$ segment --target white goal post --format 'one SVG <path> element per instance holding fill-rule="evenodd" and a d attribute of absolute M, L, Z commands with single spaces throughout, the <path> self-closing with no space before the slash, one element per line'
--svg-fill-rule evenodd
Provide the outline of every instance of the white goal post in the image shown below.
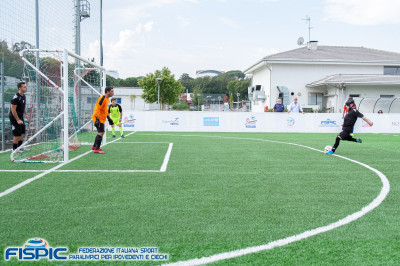
<path fill-rule="evenodd" d="M 94 139 L 93 124 L 90 119 L 97 98 L 104 93 L 106 82 L 105 68 L 66 49 L 61 50 L 25 49 L 19 53 L 24 63 L 24 79 L 28 87 L 26 108 L 29 116 L 25 123 L 26 129 L 25 140 L 22 145 L 12 152 L 10 156 L 13 162 L 67 162 L 69 158 L 69 151 L 77 149 L 82 145 L 92 145 Z"/>

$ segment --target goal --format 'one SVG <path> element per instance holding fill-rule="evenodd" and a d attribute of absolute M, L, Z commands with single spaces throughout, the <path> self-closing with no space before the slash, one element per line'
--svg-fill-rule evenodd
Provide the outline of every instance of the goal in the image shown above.
<path fill-rule="evenodd" d="M 11 160 L 15 162 L 68 162 L 70 151 L 76 150 L 83 145 L 93 145 L 95 134 L 91 117 L 97 98 L 104 92 L 106 75 L 104 68 L 67 50 L 53 51 L 38 49 L 27 49 L 20 52 L 21 58 L 24 62 L 24 80 L 28 86 L 26 107 L 29 118 L 25 120 L 26 131 L 24 143 L 17 149 L 11 153 Z"/>

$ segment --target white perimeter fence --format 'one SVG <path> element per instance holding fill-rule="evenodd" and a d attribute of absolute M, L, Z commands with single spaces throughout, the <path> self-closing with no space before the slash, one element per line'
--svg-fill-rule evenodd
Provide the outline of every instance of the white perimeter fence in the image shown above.
<path fill-rule="evenodd" d="M 205 112 L 187 111 L 183 112 L 175 111 L 148 111 L 136 112 L 127 110 L 123 112 L 123 127 L 124 131 L 162 131 L 195 132 L 297 132 L 320 133 L 333 133 L 340 132 L 343 121 L 341 114 L 329 113 L 298 114 L 276 113 L 267 113 Z M 363 133 L 400 133 L 400 114 L 363 114 L 375 124 L 371 127 L 365 122 L 359 118 L 355 126 L 354 132 Z"/>

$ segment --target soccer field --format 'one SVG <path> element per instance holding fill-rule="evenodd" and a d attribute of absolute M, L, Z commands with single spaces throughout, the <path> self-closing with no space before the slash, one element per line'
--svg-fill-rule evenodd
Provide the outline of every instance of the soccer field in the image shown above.
<path fill-rule="evenodd" d="M 88 145 L 70 152 L 71 161 L 66 164 L 12 163 L 9 158 L 10 152 L 0 153 L 0 192 L 9 191 L 0 197 L 0 259 L 4 264 L 4 250 L 8 247 L 23 246 L 27 239 L 38 237 L 45 239 L 53 247 L 68 247 L 69 251 L 76 253 L 79 247 L 158 247 L 160 253 L 169 254 L 168 262 L 135 262 L 139 264 L 160 264 L 204 258 L 200 263 L 212 262 L 216 264 L 289 265 L 331 264 L 350 265 L 397 265 L 400 260 L 400 211 L 399 136 L 395 134 L 355 134 L 364 140 L 362 144 L 342 141 L 334 157 L 321 152 L 326 145 L 333 145 L 336 134 L 264 133 L 204 133 L 136 132 L 123 139 L 118 139 L 104 146 L 105 154 L 93 154 Z M 38 179 L 16 189 L 10 189 L 33 177 Z"/>

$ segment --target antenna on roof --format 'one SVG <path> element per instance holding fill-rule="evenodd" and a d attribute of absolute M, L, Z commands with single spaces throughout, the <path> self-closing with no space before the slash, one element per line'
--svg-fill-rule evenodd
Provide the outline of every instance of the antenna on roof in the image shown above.
<path fill-rule="evenodd" d="M 297 41 L 297 44 L 300 46 L 304 44 L 304 38 L 303 37 L 299 37 Z"/>
<path fill-rule="evenodd" d="M 310 42 L 311 38 L 310 39 L 311 28 L 312 30 L 311 23 L 311 19 L 307 14 L 306 17 L 303 19 L 301 19 L 306 21 L 307 24 L 308 22 L 308 27 L 309 37 L 308 41 Z"/>

